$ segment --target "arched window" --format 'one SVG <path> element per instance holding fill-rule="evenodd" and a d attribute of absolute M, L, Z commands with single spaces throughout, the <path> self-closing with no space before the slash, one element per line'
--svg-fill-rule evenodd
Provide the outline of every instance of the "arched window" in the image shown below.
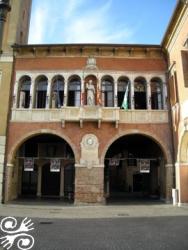
<path fill-rule="evenodd" d="M 105 107 L 113 107 L 114 105 L 114 87 L 113 80 L 110 78 L 106 78 L 102 80 L 102 105 Z"/>
<path fill-rule="evenodd" d="M 54 108 L 61 108 L 59 107 L 63 106 L 64 98 L 64 80 L 62 76 L 57 76 L 53 79 L 52 84 L 52 88 L 51 103 L 51 107 Z"/>
<path fill-rule="evenodd" d="M 47 91 L 48 80 L 47 79 L 45 76 L 43 76 L 39 78 L 36 84 L 36 108 L 44 108 L 46 107 Z"/>
<path fill-rule="evenodd" d="M 151 108 L 154 109 L 163 109 L 163 103 L 162 99 L 163 101 L 162 88 L 162 81 L 160 79 L 156 78 L 155 78 L 151 80 Z"/>
<path fill-rule="evenodd" d="M 30 94 L 31 82 L 31 78 L 28 76 L 24 76 L 20 81 L 19 95 L 18 98 L 18 107 L 21 108 L 29 108 L 30 104 Z"/>
<path fill-rule="evenodd" d="M 135 78 L 134 87 L 134 97 L 135 109 L 145 109 L 147 108 L 146 93 L 146 80 L 144 78 L 140 77 L 136 79 Z"/>
<path fill-rule="evenodd" d="M 130 107 L 130 83 L 128 78 L 120 78 L 118 81 L 118 91 L 117 95 L 118 101 L 118 107 L 120 107 L 121 109 L 124 99 L 125 95 L 127 95 L 127 104 L 129 109 Z"/>
<path fill-rule="evenodd" d="M 76 77 L 71 79 L 68 85 L 68 106 L 80 106 L 81 100 L 81 82 L 79 78 Z"/>

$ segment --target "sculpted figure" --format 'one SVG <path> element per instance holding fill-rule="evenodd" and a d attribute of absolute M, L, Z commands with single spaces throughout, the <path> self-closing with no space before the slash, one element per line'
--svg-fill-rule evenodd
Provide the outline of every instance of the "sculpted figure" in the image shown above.
<path fill-rule="evenodd" d="M 95 105 L 95 88 L 92 82 L 92 80 L 88 80 L 90 81 L 86 84 L 87 96 L 87 104 L 88 106 L 92 106 Z"/>

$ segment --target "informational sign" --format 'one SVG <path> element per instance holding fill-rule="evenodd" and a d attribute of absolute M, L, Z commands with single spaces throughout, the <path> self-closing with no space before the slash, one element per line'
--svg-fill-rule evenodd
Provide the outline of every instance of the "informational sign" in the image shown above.
<path fill-rule="evenodd" d="M 109 161 L 109 166 L 118 166 L 120 162 L 120 160 L 119 159 L 111 158 Z"/>
<path fill-rule="evenodd" d="M 24 158 L 24 171 L 34 171 L 34 159 L 32 158 Z"/>
<path fill-rule="evenodd" d="M 61 162 L 61 160 L 59 159 L 51 159 L 50 170 L 50 172 L 60 172 Z"/>
<path fill-rule="evenodd" d="M 150 160 L 148 159 L 140 159 L 139 158 L 138 163 L 140 169 L 140 173 L 150 173 Z"/>

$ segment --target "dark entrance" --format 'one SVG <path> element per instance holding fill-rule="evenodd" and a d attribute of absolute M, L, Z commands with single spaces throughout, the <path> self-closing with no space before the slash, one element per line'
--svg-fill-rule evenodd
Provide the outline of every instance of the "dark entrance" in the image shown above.
<path fill-rule="evenodd" d="M 74 165 L 75 161 L 74 158 L 74 154 L 71 148 L 67 142 L 61 138 L 57 136 L 49 134 L 41 134 L 33 137 L 24 142 L 19 149 L 17 153 L 18 166 L 24 166 L 19 168 L 22 172 L 19 172 L 19 181 L 21 181 L 20 185 L 18 185 L 18 196 L 24 196 L 24 198 L 30 197 L 35 198 L 37 197 L 37 186 L 38 188 L 38 197 L 54 197 L 63 198 L 64 194 L 63 188 L 60 183 L 61 183 L 61 178 L 64 178 L 65 187 L 64 188 L 65 192 L 65 196 L 74 199 Z M 33 171 L 27 172 L 24 168 L 25 159 L 32 159 L 35 167 Z M 50 172 L 50 166 L 52 162 L 52 159 L 57 159 L 57 170 L 60 166 L 61 172 Z M 41 179 L 41 187 L 38 182 L 39 176 Z M 65 169 L 65 177 L 63 176 L 62 169 Z M 41 170 L 36 166 L 43 166 Z M 40 176 L 40 170 L 42 171 Z"/>
<path fill-rule="evenodd" d="M 146 109 L 147 106 L 146 101 L 146 93 L 144 92 L 135 92 L 134 96 L 135 100 L 135 109 Z"/>
<path fill-rule="evenodd" d="M 43 197 L 44 196 L 59 196 L 60 194 L 60 172 L 51 172 L 50 169 L 50 164 L 47 164 L 43 166 L 42 171 L 42 189 L 41 189 Z"/>
<path fill-rule="evenodd" d="M 23 166 L 22 173 L 22 189 L 21 194 L 24 196 L 36 196 L 37 192 L 37 175 L 38 177 L 37 169 L 38 171 L 36 164 L 34 167 L 34 171 L 24 171 L 24 167 Z"/>
<path fill-rule="evenodd" d="M 105 159 L 105 181 L 104 179 L 106 196 L 110 199 L 139 199 L 158 199 L 164 197 L 165 190 L 164 189 L 165 174 L 164 169 L 164 157 L 162 152 L 159 146 L 151 139 L 145 136 L 141 135 L 130 135 L 122 137 L 113 143 L 107 152 Z"/>

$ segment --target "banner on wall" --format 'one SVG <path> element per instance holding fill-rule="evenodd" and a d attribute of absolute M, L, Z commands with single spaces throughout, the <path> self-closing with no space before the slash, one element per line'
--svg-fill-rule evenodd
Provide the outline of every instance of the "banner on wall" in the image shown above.
<path fill-rule="evenodd" d="M 140 169 L 140 173 L 150 173 L 150 160 L 148 159 L 140 159 L 139 158 L 138 163 Z"/>
<path fill-rule="evenodd" d="M 109 161 L 109 166 L 119 166 L 120 162 L 120 160 L 119 159 L 111 158 Z"/>
<path fill-rule="evenodd" d="M 24 171 L 34 171 L 34 159 L 32 158 L 24 158 Z"/>
<path fill-rule="evenodd" d="M 60 172 L 61 162 L 61 160 L 59 159 L 51 159 L 50 168 L 50 172 Z"/>

